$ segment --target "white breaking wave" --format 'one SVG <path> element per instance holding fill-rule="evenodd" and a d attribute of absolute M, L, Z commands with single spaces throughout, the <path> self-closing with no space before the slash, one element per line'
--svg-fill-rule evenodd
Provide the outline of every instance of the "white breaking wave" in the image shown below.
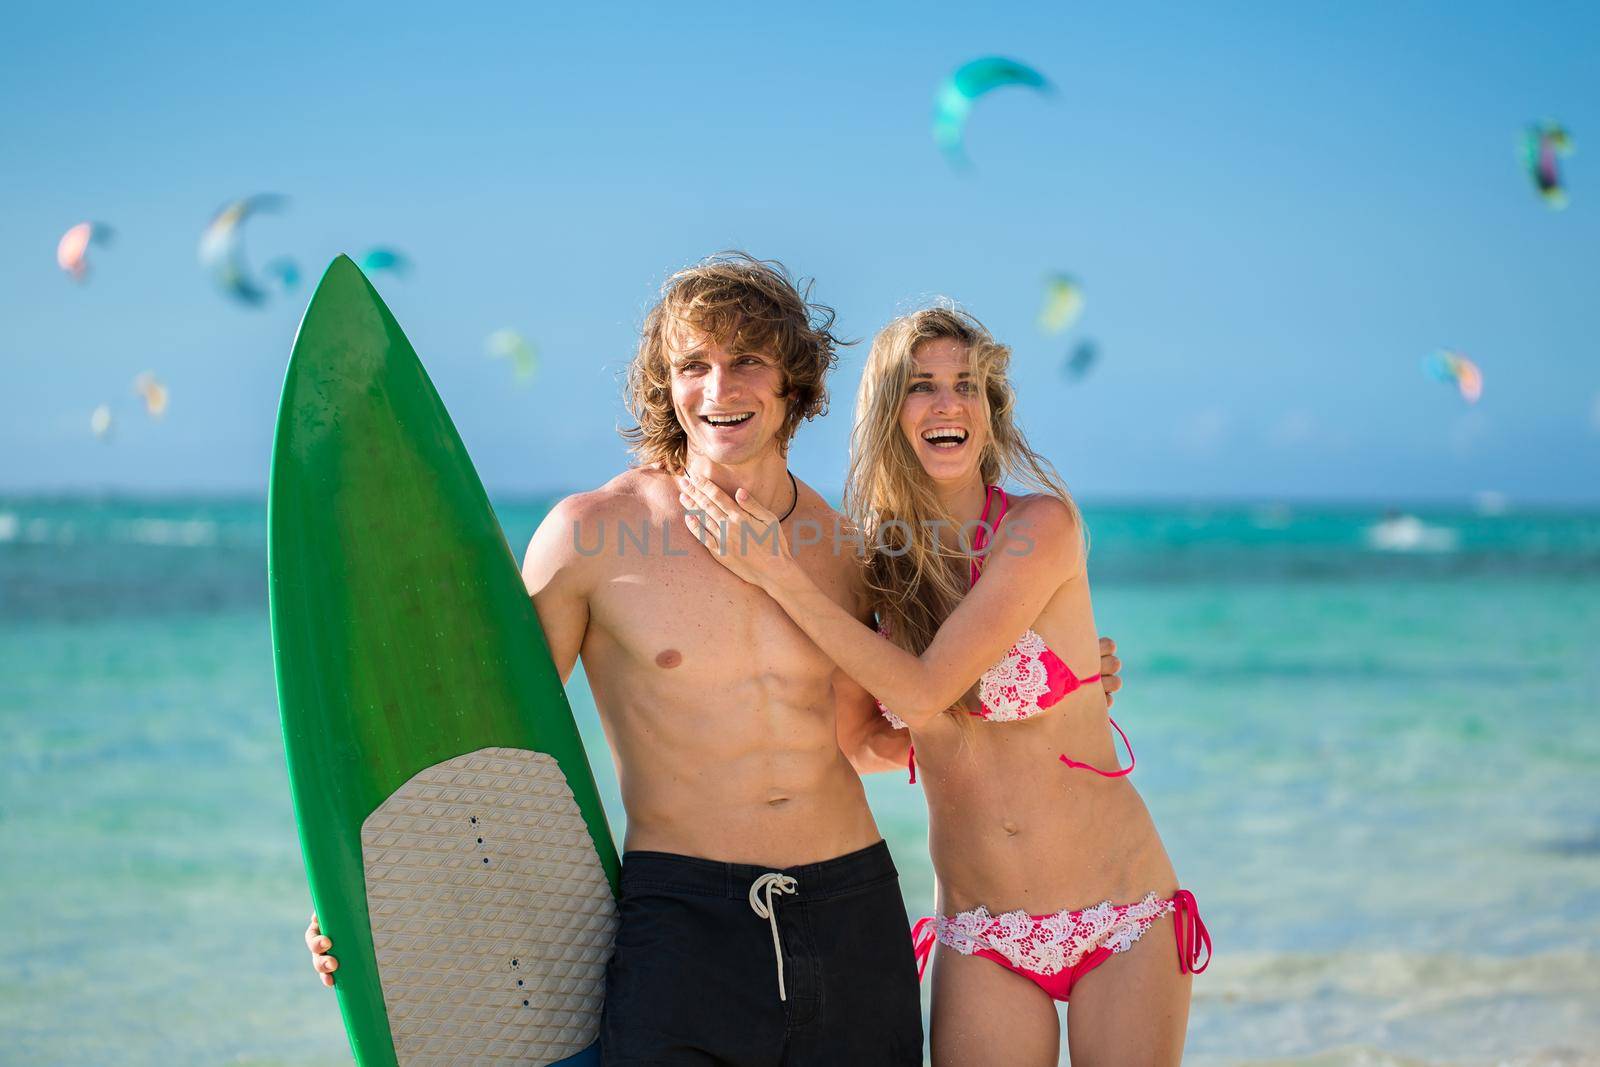
<path fill-rule="evenodd" d="M 1396 515 L 1367 528 L 1364 536 L 1368 546 L 1379 551 L 1400 552 L 1451 552 L 1459 546 L 1459 534 L 1453 529 L 1429 525 L 1412 515 Z"/>
<path fill-rule="evenodd" d="M 146 518 L 119 523 L 117 532 L 125 534 L 127 540 L 137 543 L 156 545 L 197 546 L 210 545 L 216 543 L 218 530 L 214 522 L 207 520 L 171 520 Z"/>
<path fill-rule="evenodd" d="M 0 543 L 11 543 L 68 545 L 80 540 L 141 544 L 159 546 L 200 547 L 218 544 L 220 531 L 219 523 L 206 519 L 171 519 L 143 518 L 115 521 L 106 526 L 92 523 L 83 528 L 77 523 L 39 517 L 24 519 L 15 512 L 0 512 Z"/>

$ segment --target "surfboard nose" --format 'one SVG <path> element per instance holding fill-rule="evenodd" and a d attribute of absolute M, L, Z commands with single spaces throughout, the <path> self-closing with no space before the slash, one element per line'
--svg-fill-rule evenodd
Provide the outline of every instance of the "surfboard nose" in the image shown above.
<path fill-rule="evenodd" d="M 300 356 L 304 342 L 310 337 L 319 342 L 332 339 L 340 335 L 382 334 L 383 305 L 380 297 L 355 262 L 347 254 L 338 254 L 328 266 L 313 293 L 301 322 L 291 356 L 291 362 Z M 371 314 L 363 314 L 369 305 Z"/>
<path fill-rule="evenodd" d="M 419 395 L 413 383 L 427 379 L 414 350 L 375 288 L 350 256 L 340 254 L 329 264 L 311 297 L 297 331 L 285 377 L 280 407 L 275 455 L 296 456 L 309 463 L 310 453 L 336 439 L 354 411 L 382 409 L 388 402 L 384 397 L 398 388 L 409 395 Z M 430 383 L 421 392 L 431 396 Z"/>
<path fill-rule="evenodd" d="M 415 354 L 383 300 L 356 263 L 348 255 L 340 254 L 329 264 L 312 295 L 298 329 L 290 357 L 290 380 L 297 368 L 308 373 L 312 367 L 338 366 L 340 377 L 360 389 L 367 383 L 358 381 L 380 375 L 392 357 L 414 360 Z"/>
<path fill-rule="evenodd" d="M 357 277 L 365 278 L 359 267 L 350 256 L 344 253 L 340 253 L 334 257 L 318 285 L 319 289 L 331 280 L 346 279 Z"/>

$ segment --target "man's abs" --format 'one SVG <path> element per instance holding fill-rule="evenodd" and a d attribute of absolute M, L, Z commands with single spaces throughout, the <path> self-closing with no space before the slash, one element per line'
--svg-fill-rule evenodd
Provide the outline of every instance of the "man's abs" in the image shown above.
<path fill-rule="evenodd" d="M 879 839 L 858 777 L 837 746 L 831 705 L 804 707 L 711 691 L 692 703 L 663 703 L 642 693 L 620 694 L 616 690 L 634 688 L 613 679 L 591 682 L 613 750 L 628 820 L 625 848 L 673 853 L 721 861 L 782 867 L 828 859 L 868 846 Z"/>
<path fill-rule="evenodd" d="M 643 580 L 613 582 L 591 600 L 590 620 L 582 648 L 584 668 L 615 758 L 628 818 L 627 848 L 675 853 L 722 861 L 784 866 L 827 859 L 866 847 L 879 839 L 859 779 L 838 747 L 831 663 L 765 594 L 728 574 L 713 560 L 692 558 L 635 562 Z"/>
<path fill-rule="evenodd" d="M 868 809 L 859 779 L 834 745 L 832 754 L 810 758 L 798 754 L 762 755 L 698 766 L 693 760 L 664 760 L 646 772 L 625 778 L 623 793 L 628 817 L 625 850 L 661 852 L 778 869 L 830 859 L 869 846 L 881 838 Z"/>

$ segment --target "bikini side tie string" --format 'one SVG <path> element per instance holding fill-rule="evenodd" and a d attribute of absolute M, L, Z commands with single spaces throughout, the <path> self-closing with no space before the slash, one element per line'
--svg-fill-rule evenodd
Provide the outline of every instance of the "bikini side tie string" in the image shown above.
<path fill-rule="evenodd" d="M 914 954 L 918 968 L 918 980 L 921 981 L 930 959 L 937 937 L 936 925 L 937 917 L 929 916 L 919 919 L 913 926 L 911 932 Z"/>
<path fill-rule="evenodd" d="M 1074 760 L 1062 753 L 1059 757 L 1060 761 L 1072 768 L 1089 770 L 1106 778 L 1116 778 L 1126 776 L 1132 772 L 1136 764 L 1136 758 L 1127 737 L 1115 720 L 1108 715 L 1108 720 L 1121 738 L 1130 758 L 1129 766 L 1114 771 L 1108 772 L 1095 767 L 1089 764 Z"/>
<path fill-rule="evenodd" d="M 1180 973 L 1198 974 L 1204 971 L 1211 961 L 1212 948 L 1208 930 L 1199 915 L 1197 903 L 1192 893 L 1187 890 L 1178 890 L 1173 898 L 1175 927 Z M 1205 956 L 1204 963 L 1200 962 L 1202 945 Z"/>
<path fill-rule="evenodd" d="M 794 878 L 777 872 L 768 872 L 758 877 L 751 885 L 748 896 L 750 905 L 758 917 L 770 920 L 777 972 L 780 1001 L 786 1001 L 786 993 L 782 953 L 773 894 L 797 894 L 797 883 Z"/>

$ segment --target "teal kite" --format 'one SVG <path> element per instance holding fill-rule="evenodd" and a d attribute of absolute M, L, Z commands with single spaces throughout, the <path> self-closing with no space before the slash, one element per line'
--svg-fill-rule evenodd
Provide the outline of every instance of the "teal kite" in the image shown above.
<path fill-rule="evenodd" d="M 1063 372 L 1069 381 L 1078 381 L 1083 379 L 1098 360 L 1099 348 L 1096 342 L 1090 339 L 1084 339 L 1077 344 L 1063 365 Z"/>
<path fill-rule="evenodd" d="M 300 280 L 300 270 L 297 263 L 292 258 L 285 256 L 274 258 L 263 266 L 263 273 L 277 280 L 282 288 L 286 291 L 296 288 Z"/>
<path fill-rule="evenodd" d="M 1000 57 L 984 57 L 966 63 L 951 74 L 941 85 L 937 94 L 933 130 L 935 142 L 953 166 L 963 166 L 968 163 L 964 146 L 964 132 L 969 115 L 977 98 L 996 88 L 1017 85 L 1048 92 L 1050 88 L 1048 81 L 1034 68 L 1017 61 Z"/>
<path fill-rule="evenodd" d="M 1570 155 L 1573 150 L 1572 138 L 1561 124 L 1547 121 L 1527 128 L 1521 137 L 1520 152 L 1523 163 L 1536 190 L 1547 205 L 1554 210 L 1564 209 L 1568 201 L 1568 193 L 1560 172 L 1558 158 Z"/>
<path fill-rule="evenodd" d="M 396 250 L 384 247 L 376 247 L 366 252 L 358 262 L 362 270 L 369 274 L 380 271 L 387 271 L 403 277 L 411 270 L 412 264 L 408 257 Z"/>

